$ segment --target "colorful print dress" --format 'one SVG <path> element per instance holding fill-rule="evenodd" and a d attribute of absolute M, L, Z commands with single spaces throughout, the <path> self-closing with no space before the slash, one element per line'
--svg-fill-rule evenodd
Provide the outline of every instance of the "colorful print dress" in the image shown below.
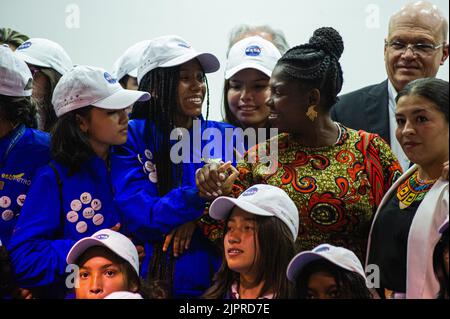
<path fill-rule="evenodd" d="M 341 138 L 332 146 L 313 148 L 303 146 L 293 141 L 289 134 L 281 134 L 274 137 L 278 143 L 278 158 L 270 153 L 270 140 L 256 146 L 244 155 L 244 159 L 237 165 L 240 175 L 233 188 L 233 196 L 237 196 L 251 185 L 261 183 L 270 184 L 281 188 L 287 192 L 298 207 L 300 220 L 299 236 L 297 242 L 298 251 L 309 250 L 322 243 L 327 243 L 351 249 L 363 261 L 372 217 L 383 196 L 392 184 L 401 174 L 402 170 L 395 156 L 387 144 L 377 135 L 349 129 L 339 124 L 341 131 Z"/>

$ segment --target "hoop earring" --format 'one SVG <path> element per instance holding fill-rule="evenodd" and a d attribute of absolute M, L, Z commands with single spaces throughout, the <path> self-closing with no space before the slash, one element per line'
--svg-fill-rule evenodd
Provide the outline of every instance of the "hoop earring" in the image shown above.
<path fill-rule="evenodd" d="M 314 122 L 315 119 L 318 115 L 318 113 L 315 108 L 316 108 L 316 105 L 312 105 L 308 107 L 308 112 L 307 110 L 306 115 L 310 120 L 310 121 Z"/>

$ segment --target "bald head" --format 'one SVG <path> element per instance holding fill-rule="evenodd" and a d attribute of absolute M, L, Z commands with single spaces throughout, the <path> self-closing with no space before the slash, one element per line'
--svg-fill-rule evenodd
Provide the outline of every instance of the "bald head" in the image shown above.
<path fill-rule="evenodd" d="M 389 36 L 399 27 L 405 26 L 412 27 L 416 27 L 430 30 L 440 38 L 438 42 L 444 42 L 447 38 L 448 22 L 440 10 L 436 6 L 426 1 L 418 1 L 406 5 L 391 17 L 389 24 Z"/>

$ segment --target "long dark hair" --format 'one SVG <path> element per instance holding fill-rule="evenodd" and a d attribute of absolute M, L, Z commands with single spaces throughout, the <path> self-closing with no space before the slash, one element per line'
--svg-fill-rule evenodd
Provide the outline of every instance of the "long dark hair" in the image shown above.
<path fill-rule="evenodd" d="M 71 175 L 79 171 L 84 162 L 94 155 L 95 153 L 90 144 L 88 135 L 81 131 L 76 115 L 89 119 L 91 114 L 92 106 L 87 106 L 82 108 L 69 112 L 61 116 L 56 122 L 51 132 L 51 149 L 52 157 L 58 162 L 68 167 L 70 176 Z"/>
<path fill-rule="evenodd" d="M 256 222 L 256 228 L 255 245 L 257 240 L 259 244 L 259 258 L 256 258 L 253 267 L 257 270 L 256 283 L 264 281 L 264 285 L 261 290 L 261 296 L 272 290 L 274 294 L 274 298 L 281 299 L 291 298 L 293 294 L 293 288 L 286 276 L 286 269 L 291 259 L 295 254 L 294 242 L 291 232 L 285 223 L 276 217 L 255 216 Z M 232 284 L 239 280 L 239 274 L 231 270 L 228 266 L 225 258 L 224 251 L 222 264 L 220 270 L 216 273 L 213 286 L 206 291 L 202 298 L 211 299 L 222 299 L 230 292 Z M 227 230 L 225 227 L 225 234 Z"/>
<path fill-rule="evenodd" d="M 229 80 L 225 80 L 224 85 L 223 97 L 223 101 L 222 106 L 223 104 L 224 120 L 225 122 L 230 124 L 236 127 L 241 127 L 241 124 L 233 113 L 231 112 L 228 101 L 228 92 L 230 88 Z"/>
<path fill-rule="evenodd" d="M 49 91 L 44 98 L 44 101 L 40 102 L 34 100 L 40 117 L 40 129 L 46 132 L 50 132 L 53 126 L 56 122 L 57 118 L 52 102 L 53 92 L 62 75 L 53 69 L 49 68 L 39 68 L 41 73 L 45 75 L 49 82 Z"/>
<path fill-rule="evenodd" d="M 287 51 L 279 60 L 276 67 L 282 67 L 282 76 L 301 82 L 308 89 L 316 88 L 320 91 L 321 97 L 324 101 L 323 107 L 328 111 L 338 100 L 338 95 L 342 88 L 343 82 L 343 75 L 339 60 L 344 50 L 344 46 L 342 38 L 336 30 L 330 27 L 324 27 L 316 30 L 307 44 L 296 46 Z"/>
<path fill-rule="evenodd" d="M 312 274 L 322 271 L 328 273 L 334 277 L 339 294 L 338 299 L 372 299 L 372 295 L 369 289 L 367 288 L 365 280 L 360 274 L 339 267 L 327 260 L 323 259 L 319 259 L 311 262 L 303 268 L 297 277 L 296 284 L 298 299 L 307 299 L 309 280 Z"/>
<path fill-rule="evenodd" d="M 155 151 L 155 164 L 157 169 L 158 181 L 157 186 L 160 197 L 166 194 L 173 188 L 180 185 L 176 184 L 181 182 L 181 165 L 172 166 L 170 157 L 170 134 L 174 127 L 174 120 L 178 110 L 178 86 L 180 79 L 180 66 L 162 68 L 157 68 L 145 74 L 139 84 L 138 90 L 148 92 L 153 96 L 149 101 L 141 102 L 136 102 L 130 115 L 130 118 L 135 119 L 142 118 L 146 119 L 155 126 L 156 134 L 150 134 L 149 138 Z M 206 119 L 209 117 L 209 92 L 207 79 L 204 74 L 206 89 L 207 110 Z"/>
<path fill-rule="evenodd" d="M 13 97 L 2 95 L 0 95 L 0 118 L 14 125 L 23 124 L 27 127 L 32 128 L 37 128 L 36 113 L 36 106 L 32 102 L 31 97 Z"/>

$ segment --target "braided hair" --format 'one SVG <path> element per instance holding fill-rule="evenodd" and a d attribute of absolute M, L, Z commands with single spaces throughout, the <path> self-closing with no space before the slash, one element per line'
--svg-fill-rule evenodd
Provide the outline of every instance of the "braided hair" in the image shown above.
<path fill-rule="evenodd" d="M 282 67 L 282 74 L 291 79 L 299 81 L 306 84 L 309 88 L 315 88 L 319 89 L 328 109 L 338 101 L 337 95 L 341 91 L 343 83 L 343 75 L 339 60 L 344 50 L 344 46 L 342 38 L 336 30 L 330 27 L 322 27 L 315 31 L 307 44 L 296 46 L 287 51 L 276 64 Z"/>
<path fill-rule="evenodd" d="M 174 126 L 174 120 L 178 110 L 178 86 L 180 79 L 180 66 L 163 68 L 157 68 L 147 73 L 140 82 L 138 90 L 150 92 L 152 97 L 149 101 L 141 102 L 136 102 L 130 115 L 131 119 L 146 118 L 149 122 L 154 124 L 157 134 L 151 134 L 150 138 L 153 148 L 158 151 L 154 153 L 158 176 L 158 191 L 160 196 L 167 194 L 173 187 L 177 187 L 181 180 L 181 165 L 177 165 L 173 171 L 172 165 L 167 164 L 171 163 L 170 154 L 170 134 Z M 207 108 L 206 119 L 208 119 L 209 113 L 209 92 L 207 79 L 205 75 Z"/>
<path fill-rule="evenodd" d="M 144 118 L 154 125 L 155 129 L 155 133 L 148 131 L 148 137 L 153 148 L 155 150 L 154 155 L 158 178 L 157 186 L 159 195 L 163 196 L 169 192 L 172 188 L 180 186 L 182 181 L 182 164 L 170 165 L 171 161 L 170 156 L 170 134 L 174 126 L 174 120 L 178 110 L 178 86 L 180 79 L 180 65 L 164 68 L 156 68 L 145 74 L 139 84 L 138 91 L 145 91 L 151 93 L 152 97 L 149 101 L 140 102 L 136 102 L 130 115 L 132 119 Z M 162 252 L 162 243 L 154 243 L 153 254 L 149 266 L 149 273 L 148 280 L 150 285 L 164 287 L 169 290 L 173 287 L 174 261 L 173 255 L 168 252 Z M 207 119 L 209 114 L 209 91 L 206 76 L 204 76 L 206 86 L 207 102 Z"/>
<path fill-rule="evenodd" d="M 178 99 L 178 89 L 180 66 L 165 68 L 157 68 L 147 73 L 140 82 L 138 90 L 150 92 L 153 97 L 148 101 L 140 102 L 136 102 L 130 115 L 131 118 L 147 118 L 149 122 L 154 124 L 157 134 L 152 134 L 149 137 L 154 150 L 158 150 L 155 154 L 155 162 L 158 174 L 158 181 L 157 185 L 160 196 L 162 196 L 169 192 L 173 186 L 172 175 L 172 167 L 167 163 L 171 163 L 170 158 L 170 134 L 173 127 L 174 117 L 177 111 Z"/>

